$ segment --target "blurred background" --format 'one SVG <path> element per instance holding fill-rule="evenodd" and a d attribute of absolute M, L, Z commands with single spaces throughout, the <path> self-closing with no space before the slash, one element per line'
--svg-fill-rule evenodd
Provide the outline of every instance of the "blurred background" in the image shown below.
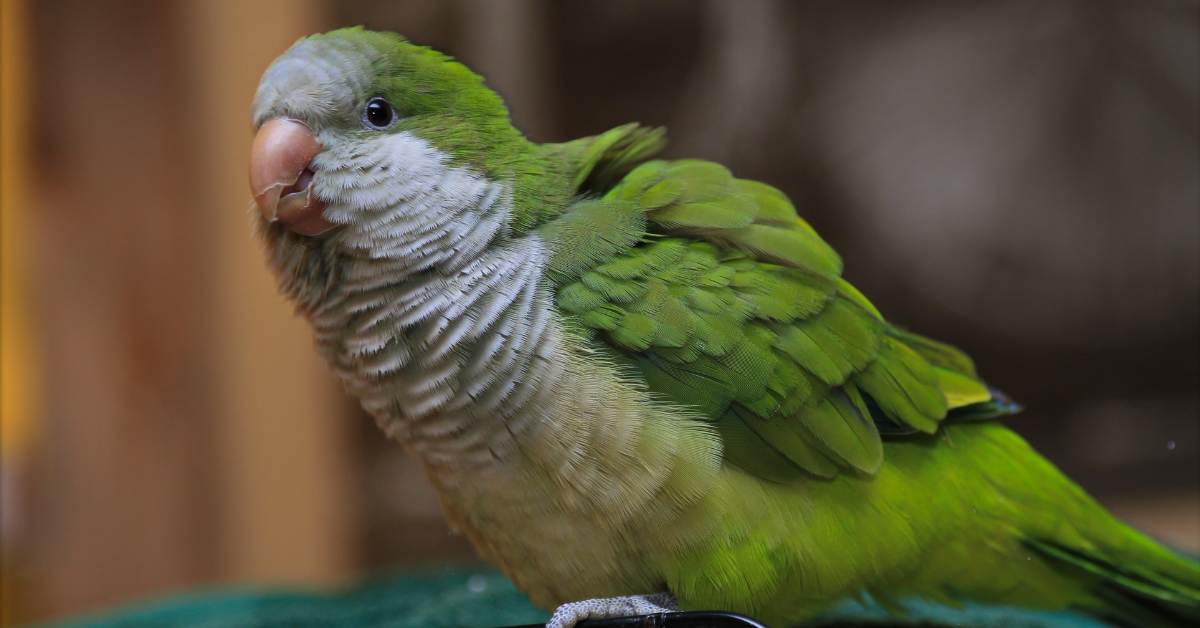
<path fill-rule="evenodd" d="M 313 356 L 307 330 L 277 295 L 250 236 L 245 168 L 250 137 L 248 106 L 260 73 L 299 36 L 348 24 L 391 30 L 454 55 L 481 73 L 508 100 L 518 126 L 536 141 L 563 141 L 634 121 L 671 128 L 669 156 L 719 159 L 740 176 L 775 184 L 846 258 L 846 275 L 894 322 L 968 350 L 983 375 L 1029 408 L 1006 422 L 1121 516 L 1176 548 L 1200 553 L 1200 348 L 1196 337 L 1200 280 L 1200 13 L 1197 2 L 1167 0 L 911 1 L 641 0 L 2 0 L 2 437 L 0 487 L 3 625 L 55 617 L 187 587 L 247 583 L 327 586 L 386 567 L 475 557 L 465 539 L 450 535 L 419 466 L 380 434 Z"/>

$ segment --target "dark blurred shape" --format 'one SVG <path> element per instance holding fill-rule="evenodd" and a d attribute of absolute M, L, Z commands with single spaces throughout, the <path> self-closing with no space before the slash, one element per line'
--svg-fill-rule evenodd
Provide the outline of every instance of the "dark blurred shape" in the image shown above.
<path fill-rule="evenodd" d="M 1081 405 L 1066 418 L 1065 433 L 1068 444 L 1068 454 L 1082 472 L 1096 475 L 1110 491 L 1134 492 L 1148 485 L 1154 486 L 1157 490 L 1195 488 L 1200 474 L 1200 421 L 1195 420 L 1200 412 L 1195 395 L 1174 398 L 1160 397 L 1139 400 L 1127 399 L 1099 399 Z"/>
<path fill-rule="evenodd" d="M 828 90 L 817 98 L 817 134 L 855 213 L 867 226 L 865 235 L 898 263 L 914 288 L 946 309 L 1010 334 L 1050 343 L 1107 346 L 1177 338 L 1195 333 L 1200 272 L 1200 162 L 1198 158 L 1200 50 L 1195 8 L 1191 3 L 1119 2 L 990 2 L 965 4 L 927 3 L 896 17 L 833 64 Z"/>
<path fill-rule="evenodd" d="M 446 561 L 468 564 L 479 560 L 473 547 L 464 535 L 452 534 L 443 516 L 437 490 L 429 483 L 418 459 L 404 451 L 396 442 L 386 439 L 370 419 L 364 416 L 362 423 L 362 453 L 367 459 L 364 479 L 366 486 L 365 520 L 361 538 L 364 560 L 369 570 L 407 563 L 438 563 Z"/>

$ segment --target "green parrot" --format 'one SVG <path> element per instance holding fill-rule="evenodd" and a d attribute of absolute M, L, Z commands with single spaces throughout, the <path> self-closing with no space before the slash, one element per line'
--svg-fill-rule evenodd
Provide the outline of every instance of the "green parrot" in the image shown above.
<path fill-rule="evenodd" d="M 420 458 L 450 523 L 538 605 L 556 609 L 550 628 L 568 628 L 580 619 L 679 609 L 739 611 L 780 627 L 802 621 L 847 598 L 872 600 L 897 611 L 912 597 L 952 605 L 970 601 L 1047 609 L 1077 608 L 1127 626 L 1182 626 L 1200 623 L 1200 564 L 1171 553 L 1117 520 L 995 419 L 1019 408 L 982 382 L 971 360 L 957 349 L 894 326 L 841 275 L 841 259 L 796 212 L 786 196 L 767 184 L 736 178 L 723 166 L 702 160 L 654 161 L 665 133 L 633 124 L 563 144 L 533 144 L 512 126 L 502 100 L 461 63 L 397 36 L 355 28 L 302 38 L 265 71 L 253 104 L 252 191 L 261 214 L 256 226 L 282 291 L 314 328 L 316 349 L 387 434 Z"/>

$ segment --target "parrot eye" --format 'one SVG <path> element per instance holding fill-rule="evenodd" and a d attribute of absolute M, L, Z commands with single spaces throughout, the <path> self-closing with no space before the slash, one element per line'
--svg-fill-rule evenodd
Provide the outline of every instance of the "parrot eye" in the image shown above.
<path fill-rule="evenodd" d="M 388 128 L 396 120 L 396 116 L 390 104 L 384 98 L 374 98 L 368 102 L 363 111 L 362 116 L 362 123 L 365 128 L 380 130 Z"/>

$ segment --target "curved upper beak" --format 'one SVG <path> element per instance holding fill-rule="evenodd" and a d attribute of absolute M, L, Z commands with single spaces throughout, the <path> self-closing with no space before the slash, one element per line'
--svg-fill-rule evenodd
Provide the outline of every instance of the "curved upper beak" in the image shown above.
<path fill-rule="evenodd" d="M 314 172 L 310 165 L 312 160 L 320 151 L 321 147 L 315 135 L 308 126 L 294 119 L 278 117 L 269 120 L 261 126 L 254 139 L 251 150 L 249 173 L 251 192 L 262 215 L 268 222 L 279 221 L 291 230 L 304 235 L 316 235 L 337 226 L 323 218 L 324 203 L 310 192 L 311 183 Z"/>

